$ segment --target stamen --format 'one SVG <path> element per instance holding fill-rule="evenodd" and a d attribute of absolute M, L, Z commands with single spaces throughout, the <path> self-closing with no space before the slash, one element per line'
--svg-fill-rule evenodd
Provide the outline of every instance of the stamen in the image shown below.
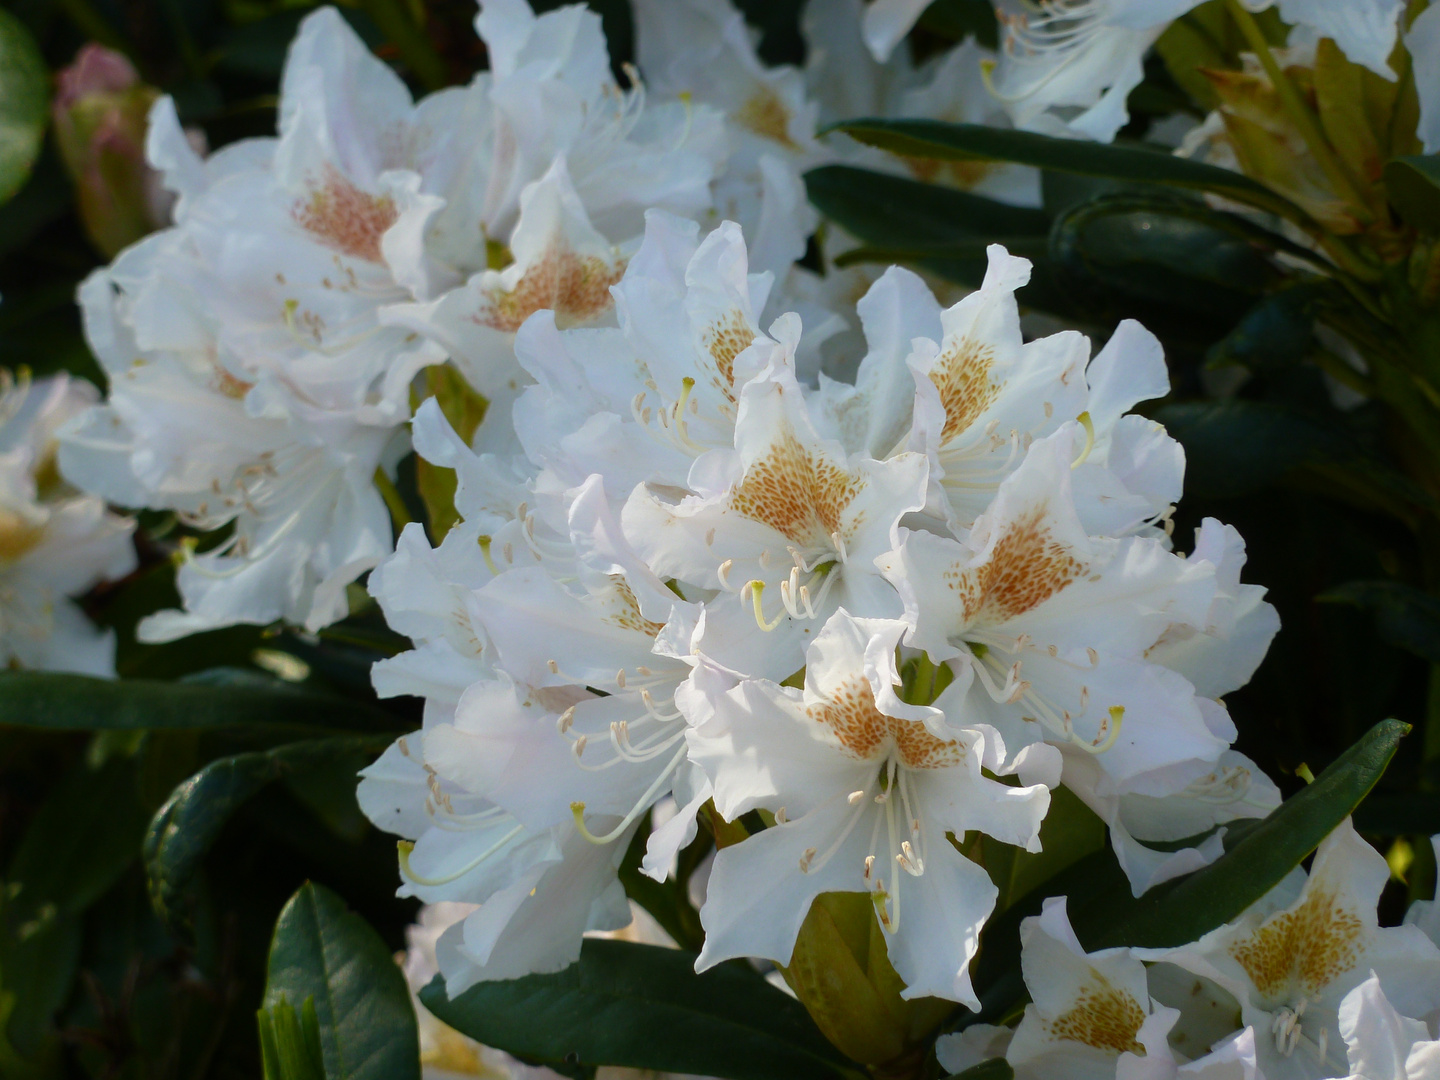
<path fill-rule="evenodd" d="M 1094 448 L 1096 436 L 1093 422 L 1088 411 L 1080 413 L 1077 419 L 1084 429 L 1086 434 L 1086 440 L 1084 446 L 1079 455 L 1071 464 L 1072 470 L 1077 468 L 1086 461 Z"/>

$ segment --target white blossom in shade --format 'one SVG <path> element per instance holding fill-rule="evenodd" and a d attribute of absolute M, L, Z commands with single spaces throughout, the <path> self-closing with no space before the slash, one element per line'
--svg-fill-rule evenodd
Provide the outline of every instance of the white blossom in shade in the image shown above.
<path fill-rule="evenodd" d="M 563 486 L 574 486 L 598 472 L 611 496 L 621 501 L 641 482 L 685 491 L 694 460 L 709 450 L 733 448 L 739 391 L 767 359 L 774 342 L 762 333 L 757 320 L 770 292 L 771 274 L 749 274 L 746 244 L 737 224 L 726 222 L 701 240 L 696 224 L 657 210 L 649 212 L 644 240 L 613 289 L 619 329 L 565 330 L 544 312 L 528 321 L 516 339 L 516 356 L 534 382 L 519 399 L 514 413 L 517 436 L 530 459 L 548 470 Z"/>
<path fill-rule="evenodd" d="M 91 405 L 97 396 L 90 384 L 61 375 L 32 382 L 25 372 L 16 381 L 9 371 L 0 370 L 0 667 L 66 671 L 98 676 L 114 676 L 114 631 L 98 631 L 72 601 L 103 580 L 121 578 L 135 568 L 132 521 L 108 511 L 102 499 L 76 491 L 62 480 L 56 468 L 57 431 L 65 422 Z"/>
<path fill-rule="evenodd" d="M 713 188 L 718 219 L 739 221 L 753 245 L 751 267 L 783 278 L 791 263 L 800 258 L 819 219 L 806 200 L 800 174 L 825 160 L 827 153 L 816 139 L 817 106 L 807 96 L 804 74 L 792 66 L 768 68 L 761 63 L 742 14 L 727 0 L 638 0 L 634 5 L 637 58 L 650 92 L 712 107 L 725 116 L 731 153 Z"/>
<path fill-rule="evenodd" d="M 894 545 L 900 518 L 923 507 L 927 463 L 921 454 L 903 453 L 883 461 L 846 452 L 839 443 L 819 436 L 789 360 L 800 337 L 799 319 L 787 314 L 770 327 L 775 343 L 769 364 L 740 390 L 734 449 L 717 449 L 696 460 L 688 482 L 693 493 L 678 498 L 652 487 L 637 487 L 624 508 L 625 533 L 655 573 L 695 587 L 727 594 L 707 604 L 705 625 L 694 646 L 720 663 L 746 673 L 781 680 L 804 665 L 806 642 L 840 606 L 864 618 L 900 615 L 900 600 L 877 570 L 876 559 Z"/>
<path fill-rule="evenodd" d="M 823 124 L 866 117 L 925 119 L 1009 128 L 1010 120 L 985 83 L 984 66 L 995 59 L 995 54 L 971 37 L 916 66 L 905 49 L 897 49 L 884 63 L 875 61 L 861 35 L 863 0 L 812 0 L 802 10 L 801 27 L 806 43 L 806 80 Z M 1041 204 L 1040 170 L 1006 163 L 945 161 L 900 156 L 860 144 L 839 133 L 829 133 L 824 139 L 842 162 L 967 190 L 1006 203 L 1035 207 Z"/>
<path fill-rule="evenodd" d="M 864 12 L 861 25 L 864 42 L 876 61 L 883 62 L 889 59 L 896 46 L 905 38 L 929 5 L 929 0 L 869 0 Z"/>
<path fill-rule="evenodd" d="M 1016 1030 L 980 1024 L 941 1038 L 935 1048 L 941 1064 L 953 1073 L 996 1057 L 1004 1057 L 1021 1080 L 1264 1080 L 1256 1066 L 1255 1034 L 1250 1028 L 1227 1033 L 1193 1061 L 1176 1052 L 1170 1040 L 1182 1019 L 1180 1011 L 1162 1004 L 1151 996 L 1150 973 L 1128 948 L 1111 948 L 1087 954 L 1069 924 L 1064 896 L 1046 899 L 1041 914 L 1023 920 L 1021 966 L 1031 999 Z"/>
<path fill-rule="evenodd" d="M 378 563 L 391 549 L 391 524 L 373 477 L 382 464 L 392 468 L 405 439 L 389 418 L 364 409 L 329 409 L 301 398 L 271 372 L 250 372 L 220 346 L 204 298 L 156 268 L 185 236 L 177 229 L 152 235 L 86 280 L 79 295 L 88 343 L 111 379 L 107 401 L 74 418 L 61 433 L 60 466 L 72 483 L 122 506 L 175 510 L 186 523 L 205 531 L 232 524 L 231 537 L 200 555 L 188 554 L 176 578 L 186 610 L 156 613 L 140 623 L 141 639 L 162 641 L 221 626 L 284 620 L 317 629 L 347 614 L 344 586 Z"/>
<path fill-rule="evenodd" d="M 1054 751 L 1042 746 L 1010 758 L 996 731 L 984 726 L 959 726 L 945 739 L 932 734 L 934 708 L 904 705 L 896 695 L 896 650 L 905 628 L 899 621 L 861 619 L 837 611 L 808 646 L 804 691 L 759 679 L 741 679 L 704 659 L 677 699 L 690 720 L 689 753 L 713 784 L 716 810 L 729 821 L 759 807 L 773 811 L 778 824 L 722 850 L 716 858 L 701 915 L 707 938 L 696 968 L 703 970 L 730 957 L 757 956 L 788 964 L 797 934 L 814 897 L 830 890 L 870 893 L 892 962 L 905 984 L 904 998 L 932 995 L 977 1005 L 967 970 L 997 892 L 983 869 L 960 854 L 949 838 L 975 829 L 1030 850 L 1038 850 L 1038 830 L 1049 803 L 1048 783 L 1055 779 Z M 1018 773 L 1019 787 L 993 778 Z"/>
<path fill-rule="evenodd" d="M 1174 1077 L 1176 1064 L 1165 1037 L 1178 1018 L 1176 1010 L 1152 1006 L 1144 965 L 1123 947 L 1086 953 L 1069 923 L 1064 896 L 1046 899 L 1041 915 L 1025 919 L 1021 927 L 1021 969 L 1032 998 L 1005 1053 L 1018 1078 L 1052 1077 L 1056 1080 L 1100 1080 L 1111 1077 L 1136 1080 Z"/>
<path fill-rule="evenodd" d="M 1200 0 L 1070 0 L 1033 6 L 1022 0 L 1004 0 L 1000 7 L 1004 28 L 1001 57 L 994 79 L 995 90 L 1018 127 L 1109 142 L 1129 119 L 1125 99 L 1143 79 L 1142 57 L 1173 20 L 1197 6 Z M 1397 39 L 1399 17 L 1405 6 L 1401 0 L 1277 0 L 1280 18 L 1318 36 L 1331 37 L 1349 59 L 1393 81 L 1396 76 L 1387 63 Z M 1273 6 L 1270 0 L 1245 3 L 1256 11 Z"/>
<path fill-rule="evenodd" d="M 990 502 L 1001 481 L 1016 467 L 1031 442 L 1070 426 L 1077 441 L 1076 502 L 1088 530 L 1097 534 L 1121 535 L 1162 519 L 1180 496 L 1184 453 L 1157 423 L 1125 413 L 1136 403 L 1168 394 L 1169 381 L 1159 340 L 1134 321 L 1123 321 L 1105 347 L 1091 361 L 1089 339 L 1071 330 L 1024 342 L 1014 290 L 1029 282 L 1031 263 L 991 244 L 988 270 L 980 288 L 940 314 L 941 337 L 917 341 L 904 362 L 913 370 L 916 393 L 909 449 L 926 452 L 931 460 L 931 505 L 926 511 L 956 528 L 967 528 Z"/>
<path fill-rule="evenodd" d="M 1343 998 L 1338 1009 L 1338 1029 L 1345 1041 L 1350 1080 L 1435 1080 L 1440 1077 L 1440 1041 L 1436 1041 L 1426 1023 L 1399 1014 L 1386 996 L 1378 977 L 1372 972 L 1371 976 Z"/>
<path fill-rule="evenodd" d="M 1440 8 L 1432 6 L 1425 9 L 1414 19 L 1405 35 L 1404 43 L 1411 56 L 1411 67 L 1418 94 L 1420 113 L 1417 133 L 1427 154 L 1440 153 Z"/>
<path fill-rule="evenodd" d="M 1430 900 L 1418 900 L 1412 903 L 1405 916 L 1405 924 L 1418 926 L 1432 942 L 1440 946 L 1440 898 Z M 1431 847 L 1440 863 L 1440 833 L 1431 838 Z"/>
<path fill-rule="evenodd" d="M 1145 652 L 1172 623 L 1202 625 L 1216 592 L 1215 568 L 1207 562 L 1191 563 L 1169 552 L 1161 541 L 1147 537 L 1110 538 L 1088 535 L 1080 519 L 1071 482 L 1073 443 L 1063 432 L 1036 442 L 962 542 L 928 532 L 905 532 L 898 550 L 881 559 L 882 568 L 903 599 L 912 630 L 906 640 L 938 662 L 949 662 L 966 697 L 963 715 L 996 726 L 1012 747 L 1043 739 L 1090 754 L 1105 776 L 1099 788 L 1107 794 L 1148 789 L 1137 778 L 1183 761 L 1215 762 L 1230 741 L 1213 733 L 1200 700 L 1187 678 L 1145 658 Z"/>
<path fill-rule="evenodd" d="M 1345 997 L 1374 974 L 1390 1003 L 1405 1016 L 1423 1016 L 1440 1006 L 1440 951 L 1416 926 L 1380 927 L 1375 907 L 1389 874 L 1385 860 L 1357 835 L 1347 820 L 1322 843 L 1298 897 L 1282 905 L 1264 901 L 1238 919 L 1179 949 L 1147 952 L 1146 958 L 1166 961 L 1211 980 L 1239 1000 L 1242 1022 L 1256 1031 L 1258 1065 L 1267 1080 L 1311 1080 L 1348 1075 L 1345 1041 L 1339 1029 L 1339 1010 Z"/>

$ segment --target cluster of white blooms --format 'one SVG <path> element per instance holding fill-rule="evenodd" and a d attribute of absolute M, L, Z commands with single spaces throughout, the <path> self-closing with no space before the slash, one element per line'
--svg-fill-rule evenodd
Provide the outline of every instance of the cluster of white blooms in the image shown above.
<path fill-rule="evenodd" d="M 186 548 L 178 579 L 184 609 L 150 616 L 139 632 L 155 642 L 237 622 L 322 628 L 349 613 L 347 587 L 364 575 L 387 620 L 414 647 L 374 666 L 376 692 L 424 699 L 424 720 L 363 773 L 360 806 L 400 842 L 401 890 L 454 917 L 432 948 L 448 990 L 566 967 L 588 932 L 616 930 L 632 918 L 617 868 L 643 827 L 643 872 L 664 881 L 704 815 L 747 824 L 709 870 L 699 969 L 741 956 L 788 964 L 812 899 L 829 891 L 868 894 L 905 993 L 979 1006 L 968 971 L 998 890 L 959 839 L 978 834 L 1035 853 L 1054 790 L 1063 786 L 1101 818 L 1135 895 L 1218 859 L 1229 822 L 1268 814 L 1280 792 L 1243 754 L 1222 697 L 1250 680 L 1280 624 L 1261 587 L 1240 582 L 1246 547 L 1234 529 L 1207 518 L 1184 554 L 1171 536 L 1185 455 L 1162 426 L 1130 410 L 1170 391 L 1159 340 L 1129 320 L 1099 349 L 1073 329 L 1026 340 L 1016 297 L 1032 266 L 994 245 L 981 287 L 947 306 L 911 271 L 821 280 L 796 266 L 817 226 L 800 176 L 824 162 L 852 161 L 1036 203 L 1035 172 L 910 162 L 817 134 L 822 121 L 860 113 L 1037 126 L 1044 117 L 1096 138 L 1114 135 L 1142 47 L 1189 4 L 1057 0 L 1008 25 L 996 79 L 1008 120 L 984 90 L 981 49 L 967 42 L 918 66 L 893 48 L 925 4 L 810 0 L 806 68 L 765 67 L 741 16 L 724 0 L 635 0 L 637 71 L 616 82 L 598 16 L 578 4 L 535 15 L 525 0 L 480 0 L 489 71 L 417 102 L 331 8 L 306 18 L 285 65 L 277 134 L 198 157 L 166 98 L 153 111 L 147 154 L 177 197 L 174 225 L 132 247 L 81 287 L 87 335 L 110 378 L 109 396 L 66 423 L 59 462 L 69 480 L 124 507 L 170 510 L 214 546 Z M 1024 967 L 1034 1002 L 1016 1032 L 970 1028 L 945 1053 L 1008 1057 L 1020 1075 L 1317 1077 L 1379 1053 L 1380 1028 L 1402 1040 L 1408 1080 L 1431 1075 L 1440 957 L 1419 930 L 1378 930 L 1374 910 L 1386 864 L 1346 828 L 1327 841 L 1307 882 L 1292 881 L 1239 922 L 1173 953 L 1083 952 L 1058 901 L 1026 926 Z M 392 541 L 396 464 L 411 450 L 455 477 L 453 528 L 409 522 Z M 1335 22 L 1333 2 L 1279 2 L 1378 71 L 1365 29 L 1394 42 L 1399 4 L 1366 3 L 1367 18 Z M 416 376 L 448 362 L 489 404 L 475 437 L 459 435 Z M 1191 984 L 1235 999 L 1223 1032 L 1185 1015 Z M 2 557 L 32 541 L 28 514 L 5 509 Z M 820 370 L 821 345 L 849 323 L 853 356 Z M 91 524 L 108 540 L 126 533 L 91 497 Z M 8 593 L 0 597 L 0 647 L 13 648 Z"/>
<path fill-rule="evenodd" d="M 69 598 L 82 595 L 103 580 L 121 578 L 135 568 L 136 558 L 131 539 L 134 523 L 107 510 L 103 499 L 78 492 L 62 479 L 56 465 L 56 431 L 71 418 L 94 403 L 96 395 L 90 384 L 61 375 L 33 382 L 24 371 L 17 380 L 9 371 L 0 370 L 0 667 L 68 671 L 101 676 L 114 675 L 115 634 L 97 631 Z"/>
<path fill-rule="evenodd" d="M 1435 1035 L 1440 1013 L 1440 951 L 1432 901 L 1413 904 L 1403 927 L 1381 927 L 1375 909 L 1390 872 L 1384 859 L 1359 837 L 1347 821 L 1321 845 L 1309 875 L 1298 869 L 1240 918 L 1183 947 L 1168 950 L 1108 949 L 1087 954 L 1068 923 L 1064 897 L 1048 900 L 1042 914 L 1022 924 L 1022 968 L 1033 1001 L 1014 1030 L 979 1024 L 941 1039 L 936 1049 L 942 1064 L 954 1073 L 995 1055 L 1007 1058 L 1018 1080 L 1073 1080 L 1103 1076 L 1129 1080 L 1311 1080 L 1345 1077 L 1355 1080 L 1433 1080 L 1440 1075 L 1440 1044 Z"/>
<path fill-rule="evenodd" d="M 476 981 L 558 968 L 575 959 L 582 932 L 629 919 L 615 867 L 647 810 L 670 794 L 681 809 L 648 837 L 644 870 L 662 879 L 708 800 L 726 821 L 761 809 L 775 824 L 720 852 L 709 880 L 701 968 L 738 955 L 787 962 L 812 897 L 827 891 L 869 891 L 907 991 L 973 1002 L 967 968 L 996 892 L 987 875 L 948 840 L 974 830 L 1034 851 L 1053 787 L 1062 782 L 1104 818 L 1136 893 L 1217 857 L 1223 821 L 1266 814 L 1279 794 L 1230 744 L 1235 732 L 1217 697 L 1248 680 L 1279 624 L 1261 589 L 1238 582 L 1245 549 L 1234 531 L 1207 520 L 1189 557 L 1173 553 L 1164 527 L 1181 486 L 1183 453 L 1160 426 L 1126 410 L 1169 388 L 1158 341 L 1130 322 L 1092 360 L 1089 340 L 1072 330 L 1024 343 L 1015 296 L 1030 266 L 995 246 L 983 287 L 945 311 L 915 275 L 892 267 L 858 304 L 868 343 L 855 384 L 797 379 L 803 325 L 793 312 L 760 326 L 771 277 L 749 273 L 742 230 L 728 222 L 703 237 L 697 224 L 652 210 L 643 242 L 613 290 L 619 327 L 563 329 L 540 311 L 519 330 L 515 356 L 533 379 L 512 410 L 523 457 L 507 462 L 471 451 L 428 401 L 414 422 L 418 453 L 457 472 L 460 523 L 434 549 L 414 524 L 370 583 L 390 622 L 417 647 L 376 667 L 376 689 L 426 698 L 425 730 L 403 737 L 366 775 L 359 797 L 374 821 L 402 835 L 404 893 L 481 905 L 439 940 L 440 966 L 453 993 Z M 1161 851 L 1200 833 L 1204 844 Z"/>
<path fill-rule="evenodd" d="M 1017 126 L 1046 133 L 1108 141 L 1128 122 L 1127 97 L 1144 78 L 1143 57 L 1173 21 L 1199 6 L 1200 0 L 1007 0 L 998 0 L 997 9 L 1004 23 L 1004 41 L 992 85 Z M 1292 45 L 1329 37 L 1350 60 L 1394 82 L 1397 76 L 1390 62 L 1407 8 L 1404 0 L 1239 0 L 1246 9 L 1257 12 L 1274 7 L 1291 29 Z M 1416 18 L 1405 37 L 1421 92 L 1421 135 L 1431 153 L 1440 145 L 1440 116 L 1435 115 L 1436 64 L 1440 62 L 1440 16 L 1432 5 Z M 876 0 L 875 9 L 907 7 L 896 0 Z M 909 21 L 898 26 L 902 35 L 925 5 L 919 3 Z"/>

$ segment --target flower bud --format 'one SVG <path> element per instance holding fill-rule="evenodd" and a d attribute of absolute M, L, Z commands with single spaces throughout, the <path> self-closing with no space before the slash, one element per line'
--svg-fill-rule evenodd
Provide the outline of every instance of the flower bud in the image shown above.
<path fill-rule="evenodd" d="M 71 66 L 57 73 L 57 90 L 52 107 L 56 134 L 62 157 L 74 182 L 81 219 L 92 242 L 107 258 L 168 222 L 173 197 L 160 186 L 159 175 L 146 164 L 144 147 L 148 110 L 159 95 L 156 89 L 141 82 L 132 64 L 121 54 L 92 43 L 82 48 Z"/>

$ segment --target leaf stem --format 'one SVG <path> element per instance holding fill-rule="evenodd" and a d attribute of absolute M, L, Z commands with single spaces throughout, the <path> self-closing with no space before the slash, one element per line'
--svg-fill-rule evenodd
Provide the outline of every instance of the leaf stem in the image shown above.
<path fill-rule="evenodd" d="M 393 481 L 385 473 L 383 467 L 377 467 L 374 474 L 374 482 L 388 509 L 397 534 L 412 522 L 408 509 Z"/>

